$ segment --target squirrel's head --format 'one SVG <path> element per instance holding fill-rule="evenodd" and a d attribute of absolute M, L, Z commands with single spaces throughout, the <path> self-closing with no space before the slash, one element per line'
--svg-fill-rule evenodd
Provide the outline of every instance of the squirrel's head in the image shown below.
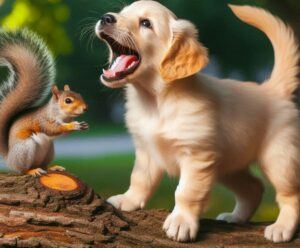
<path fill-rule="evenodd" d="M 74 92 L 70 89 L 69 85 L 65 85 L 63 90 L 59 90 L 57 86 L 55 85 L 53 86 L 52 87 L 52 92 L 53 96 L 52 97 L 53 101 L 58 103 L 58 107 L 60 111 L 64 116 L 73 118 L 78 116 L 82 114 L 87 111 L 88 108 L 87 105 L 80 94 Z"/>

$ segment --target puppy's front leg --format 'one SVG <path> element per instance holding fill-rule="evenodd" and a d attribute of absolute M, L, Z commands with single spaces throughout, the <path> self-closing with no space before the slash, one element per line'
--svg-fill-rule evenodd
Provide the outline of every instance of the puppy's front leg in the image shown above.
<path fill-rule="evenodd" d="M 158 166 L 157 166 L 146 152 L 140 149 L 136 149 L 136 159 L 133 171 L 132 170 L 130 185 L 129 189 L 123 194 L 118 195 L 110 197 L 107 201 L 115 207 L 121 210 L 126 211 L 132 211 L 138 209 L 144 208 L 147 202 L 152 195 L 157 186 L 161 180 L 163 174 L 163 170 Z"/>
<path fill-rule="evenodd" d="M 199 218 L 204 209 L 215 178 L 215 163 L 209 154 L 205 155 L 204 156 L 198 157 L 190 157 L 183 160 L 180 165 L 180 180 L 175 193 L 175 206 L 171 214 L 167 218 L 163 226 L 164 229 L 168 237 L 181 242 L 192 240 L 196 239 L 199 225 Z"/>

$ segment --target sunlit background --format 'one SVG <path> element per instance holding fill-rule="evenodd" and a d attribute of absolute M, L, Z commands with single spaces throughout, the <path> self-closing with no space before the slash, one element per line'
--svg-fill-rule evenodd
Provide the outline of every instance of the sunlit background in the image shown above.
<path fill-rule="evenodd" d="M 61 86 L 66 83 L 70 84 L 73 89 L 81 93 L 89 105 L 89 112 L 81 118 L 90 123 L 90 131 L 78 133 L 59 139 L 56 143 L 57 158 L 55 162 L 65 167 L 85 181 L 104 197 L 123 192 L 127 189 L 134 159 L 132 142 L 126 130 L 123 120 L 124 111 L 122 90 L 110 90 L 99 84 L 100 71 L 106 63 L 107 50 L 103 44 L 99 42 L 94 35 L 94 26 L 97 21 L 106 11 L 117 11 L 132 1 L 113 0 L 0 0 L 0 18 L 1 26 L 5 29 L 16 29 L 24 27 L 28 27 L 44 38 L 55 56 L 57 67 L 57 84 Z M 175 12 L 179 17 L 188 19 L 195 23 L 199 29 L 200 39 L 210 51 L 211 63 L 205 71 L 209 74 L 221 77 L 230 77 L 239 79 L 263 81 L 268 75 L 272 68 L 273 62 L 273 53 L 269 42 L 263 34 L 253 28 L 242 23 L 229 11 L 227 3 L 246 4 L 261 6 L 270 10 L 289 22 L 300 34 L 300 1 L 294 0 L 234 0 L 230 1 L 222 0 L 164 0 L 159 1 Z M 172 208 L 174 201 L 173 197 L 178 179 L 166 177 L 156 194 L 149 204 L 149 208 Z M 210 208 L 206 214 L 207 217 L 215 217 L 219 212 L 230 211 L 234 206 L 234 196 L 221 186 L 217 186 L 213 192 Z M 274 220 L 278 210 L 274 202 L 274 193 L 268 183 L 264 181 L 267 188 L 263 202 L 253 220 Z M 258 168 L 254 167 L 253 172 L 260 176 Z"/>

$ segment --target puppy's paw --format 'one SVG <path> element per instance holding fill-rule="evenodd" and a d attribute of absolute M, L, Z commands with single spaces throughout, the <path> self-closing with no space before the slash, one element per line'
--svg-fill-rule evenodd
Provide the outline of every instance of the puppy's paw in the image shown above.
<path fill-rule="evenodd" d="M 266 227 L 264 235 L 266 239 L 271 241 L 275 243 L 287 242 L 291 240 L 292 239 L 295 232 L 295 230 L 288 229 L 288 228 L 283 225 L 277 224 L 275 223 Z"/>
<path fill-rule="evenodd" d="M 125 193 L 126 194 L 122 194 L 110 197 L 111 198 L 107 199 L 107 202 L 114 206 L 116 208 L 123 211 L 133 211 L 138 209 L 142 209 L 145 205 L 146 204 L 142 201 L 138 201 L 135 197 L 131 197 L 129 196 Z"/>
<path fill-rule="evenodd" d="M 179 212 L 175 210 L 173 210 L 173 211 L 167 218 L 164 223 L 163 228 L 169 238 L 179 242 L 184 242 L 191 241 L 195 240 L 198 232 L 199 226 L 198 221 L 197 219 L 187 215 Z"/>
<path fill-rule="evenodd" d="M 235 223 L 242 224 L 248 221 L 238 216 L 233 214 L 234 213 L 222 213 L 217 216 L 216 220 L 223 221 L 224 221 L 228 223 Z"/>

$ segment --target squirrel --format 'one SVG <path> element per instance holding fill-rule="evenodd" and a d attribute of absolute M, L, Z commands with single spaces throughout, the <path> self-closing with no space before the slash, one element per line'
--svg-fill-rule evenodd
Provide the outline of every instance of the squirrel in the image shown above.
<path fill-rule="evenodd" d="M 72 119 L 84 113 L 87 109 L 87 105 L 79 94 L 71 91 L 69 86 L 65 84 L 63 92 L 54 85 L 55 69 L 53 57 L 42 39 L 34 33 L 26 29 L 14 31 L 0 31 L 0 65 L 8 67 L 9 73 L 8 77 L 4 80 L 0 86 L 0 153 L 8 167 L 18 173 L 37 176 L 47 173 L 46 169 L 49 163 L 53 160 L 54 154 L 54 150 L 53 139 L 58 136 L 73 131 L 88 129 L 88 124 L 84 122 L 77 122 Z M 49 94 L 52 89 L 52 97 L 48 103 L 43 103 Z M 63 170 L 63 167 L 58 166 L 51 168 L 54 170 Z"/>

